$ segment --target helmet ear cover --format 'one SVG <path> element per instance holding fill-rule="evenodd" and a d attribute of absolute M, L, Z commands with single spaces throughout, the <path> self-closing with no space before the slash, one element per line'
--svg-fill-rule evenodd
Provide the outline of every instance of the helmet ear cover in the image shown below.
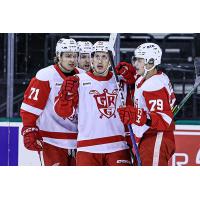
<path fill-rule="evenodd" d="M 150 64 L 154 65 L 154 59 L 152 58 L 150 58 L 148 62 L 148 64 Z"/>

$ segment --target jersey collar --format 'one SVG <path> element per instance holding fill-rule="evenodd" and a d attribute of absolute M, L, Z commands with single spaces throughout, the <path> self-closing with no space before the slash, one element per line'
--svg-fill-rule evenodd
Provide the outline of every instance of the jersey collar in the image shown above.
<path fill-rule="evenodd" d="M 60 67 L 56 64 L 55 63 L 54 67 L 61 77 L 64 79 L 66 78 L 66 75 L 61 71 Z M 79 72 L 77 68 L 74 68 L 74 70 L 75 74 L 79 74 Z"/>
<path fill-rule="evenodd" d="M 91 72 L 87 72 L 88 75 L 92 78 L 98 81 L 107 81 L 111 79 L 113 75 L 113 73 L 112 72 L 108 72 L 108 75 L 104 77 L 105 76 L 96 76 Z"/>
<path fill-rule="evenodd" d="M 146 80 L 145 79 L 146 78 L 142 78 L 140 82 L 135 86 L 138 88 L 140 88 Z M 162 73 L 162 71 L 157 71 L 157 73 L 153 75 L 148 79 L 147 80 L 148 80 L 157 75 L 163 74 Z"/>

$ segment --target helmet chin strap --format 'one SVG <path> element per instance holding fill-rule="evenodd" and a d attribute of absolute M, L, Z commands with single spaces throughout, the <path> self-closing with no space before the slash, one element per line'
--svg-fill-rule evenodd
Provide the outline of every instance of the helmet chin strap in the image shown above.
<path fill-rule="evenodd" d="M 152 70 L 156 67 L 155 64 L 152 68 L 148 69 L 146 68 L 146 64 L 144 67 L 144 71 L 145 70 L 143 75 L 141 76 L 145 78 L 148 72 Z"/>

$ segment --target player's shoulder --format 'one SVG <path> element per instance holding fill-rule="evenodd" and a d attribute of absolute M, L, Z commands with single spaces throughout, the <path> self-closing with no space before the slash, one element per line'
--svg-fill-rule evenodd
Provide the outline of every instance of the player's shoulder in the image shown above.
<path fill-rule="evenodd" d="M 140 75 L 136 80 L 135 84 L 138 85 L 140 82 L 141 84 L 141 82 L 143 79 L 142 75 L 141 77 Z"/>
<path fill-rule="evenodd" d="M 77 67 L 76 66 L 75 71 L 78 73 L 76 74 L 80 74 L 85 73 L 85 70 L 82 69 Z"/>
<path fill-rule="evenodd" d="M 43 81 L 48 81 L 52 79 L 50 78 L 52 78 L 55 71 L 55 69 L 53 65 L 50 65 L 50 66 L 43 68 L 36 73 L 36 79 Z"/>
<path fill-rule="evenodd" d="M 163 89 L 161 88 L 167 87 L 165 86 L 169 83 L 169 79 L 168 77 L 165 73 L 161 72 L 159 72 L 159 73 L 153 76 L 146 81 L 144 83 L 143 87 L 145 91 L 155 91 Z"/>
<path fill-rule="evenodd" d="M 85 72 L 85 70 L 78 69 L 81 70 L 80 73 L 76 74 L 76 76 L 77 76 L 81 79 L 85 79 L 89 78 L 88 73 Z"/>
<path fill-rule="evenodd" d="M 159 77 L 164 84 L 168 84 L 170 81 L 168 76 L 163 72 L 162 72 Z"/>

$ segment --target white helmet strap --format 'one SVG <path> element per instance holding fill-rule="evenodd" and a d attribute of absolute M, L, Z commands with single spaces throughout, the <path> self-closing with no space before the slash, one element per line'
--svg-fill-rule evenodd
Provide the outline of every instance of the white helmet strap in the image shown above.
<path fill-rule="evenodd" d="M 153 70 L 153 69 L 157 66 L 153 65 L 154 66 L 149 69 L 146 68 L 146 65 L 144 65 L 144 70 L 145 70 L 143 75 L 141 76 L 145 77 L 146 77 L 146 76 L 148 72 Z"/>

